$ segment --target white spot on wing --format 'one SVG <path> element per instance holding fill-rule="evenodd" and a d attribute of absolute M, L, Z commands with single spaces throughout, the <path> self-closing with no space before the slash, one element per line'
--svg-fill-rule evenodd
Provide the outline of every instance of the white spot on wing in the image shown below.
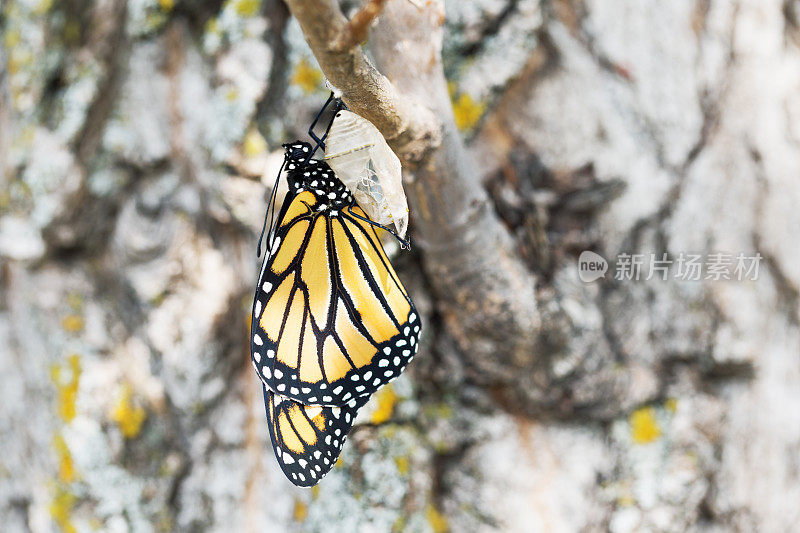
<path fill-rule="evenodd" d="M 307 406 L 306 405 L 305 410 L 307 416 L 312 419 L 319 415 L 322 411 L 322 407 L 320 406 Z"/>

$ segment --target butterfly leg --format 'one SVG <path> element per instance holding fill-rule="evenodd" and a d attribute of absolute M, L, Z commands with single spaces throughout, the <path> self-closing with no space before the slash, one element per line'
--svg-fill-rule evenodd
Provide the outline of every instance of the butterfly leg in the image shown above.
<path fill-rule="evenodd" d="M 307 159 L 308 160 L 312 157 L 315 151 L 320 147 L 325 148 L 324 140 L 327 135 L 330 125 L 326 130 L 321 139 L 314 133 L 314 129 L 324 112 L 335 98 L 332 91 L 329 97 L 312 122 L 308 130 L 308 135 L 314 140 L 316 144 L 311 151 Z"/>
<path fill-rule="evenodd" d="M 379 224 L 373 221 L 368 218 L 363 217 L 352 211 L 352 207 L 356 206 L 357 204 L 354 197 L 350 205 L 349 215 L 373 226 L 388 232 L 396 238 L 400 245 L 401 249 L 410 250 L 411 248 L 410 241 L 404 239 L 398 235 L 393 229 Z"/>
<path fill-rule="evenodd" d="M 311 159 L 318 148 L 325 149 L 325 141 L 331 128 L 337 112 L 341 109 L 346 109 L 347 107 L 342 100 L 336 98 L 333 92 L 331 92 L 330 96 L 318 113 L 308 130 L 308 134 L 312 139 L 316 143 L 307 157 L 304 164 L 308 162 Z M 332 102 L 335 102 L 335 107 L 330 120 L 322 137 L 318 137 L 314 132 L 314 129 L 327 108 L 331 105 Z"/>

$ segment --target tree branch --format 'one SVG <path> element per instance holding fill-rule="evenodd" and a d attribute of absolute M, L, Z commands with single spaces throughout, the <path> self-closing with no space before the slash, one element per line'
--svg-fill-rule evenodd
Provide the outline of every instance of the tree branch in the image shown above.
<path fill-rule="evenodd" d="M 333 44 L 333 49 L 341 52 L 349 50 L 363 42 L 367 39 L 370 26 L 382 10 L 386 0 L 368 0 L 365 6 L 355 14 L 345 26 Z"/>
<path fill-rule="evenodd" d="M 334 0 L 286 0 L 293 15 L 297 18 L 322 69 L 330 81 L 341 90 L 349 108 L 373 122 L 405 162 L 404 173 L 413 220 L 416 245 L 423 251 L 423 264 L 434 289 L 438 307 L 474 375 L 488 385 L 503 385 L 517 404 L 533 398 L 531 378 L 541 344 L 541 319 L 537 305 L 535 276 L 525 268 L 516 251 L 514 240 L 496 216 L 473 163 L 456 127 L 441 60 L 444 13 L 442 0 L 430 0 L 421 7 L 404 0 L 388 1 L 370 42 L 373 55 L 388 79 L 376 70 L 359 47 L 338 51 L 334 43 L 348 25 Z"/>
<path fill-rule="evenodd" d="M 425 156 L 426 152 L 436 147 L 440 141 L 440 124 L 431 111 L 422 105 L 400 95 L 392 84 L 376 70 L 359 47 L 338 50 L 335 44 L 341 35 L 346 35 L 348 31 L 348 22 L 335 2 L 330 0 L 286 0 L 288 7 L 299 23 L 306 39 L 328 80 L 342 92 L 342 97 L 349 107 L 375 124 L 405 163 L 411 165 Z"/>

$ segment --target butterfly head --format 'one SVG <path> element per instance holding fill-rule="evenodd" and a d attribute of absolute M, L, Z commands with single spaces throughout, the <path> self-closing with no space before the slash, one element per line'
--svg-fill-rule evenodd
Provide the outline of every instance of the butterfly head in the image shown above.
<path fill-rule="evenodd" d="M 289 169 L 295 168 L 298 166 L 302 166 L 310 156 L 312 148 L 308 142 L 296 141 L 295 142 L 283 144 L 285 151 L 285 158 Z"/>

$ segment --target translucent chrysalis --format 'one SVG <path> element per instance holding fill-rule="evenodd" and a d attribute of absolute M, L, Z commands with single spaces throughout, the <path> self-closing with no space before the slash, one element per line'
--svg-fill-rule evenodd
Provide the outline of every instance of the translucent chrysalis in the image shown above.
<path fill-rule="evenodd" d="M 393 224 L 399 236 L 404 237 L 407 229 L 408 219 L 408 208 L 402 182 L 400 161 L 388 145 L 380 132 L 371 122 L 348 110 L 340 110 L 336 114 L 326 140 L 325 159 L 335 173 L 353 194 L 359 205 L 372 220 L 382 225 Z"/>

